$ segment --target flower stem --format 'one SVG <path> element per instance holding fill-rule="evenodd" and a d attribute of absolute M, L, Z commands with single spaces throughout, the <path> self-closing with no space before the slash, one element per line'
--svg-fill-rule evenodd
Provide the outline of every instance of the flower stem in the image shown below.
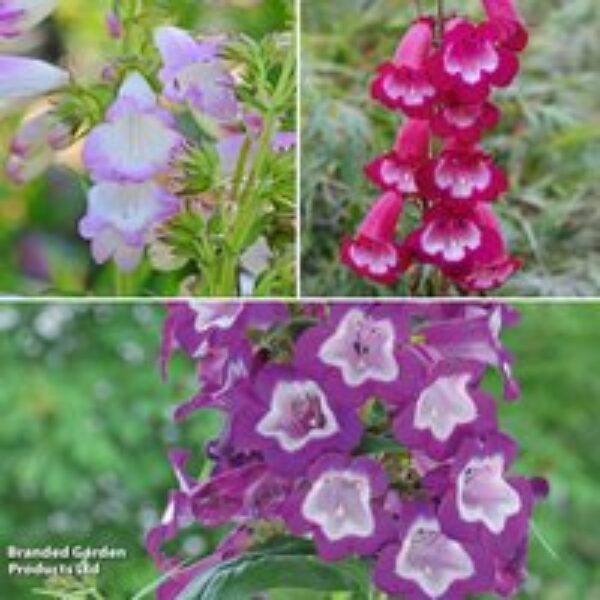
<path fill-rule="evenodd" d="M 438 19 L 437 17 L 438 25 L 438 39 L 440 46 L 443 40 L 445 29 L 445 9 L 444 0 L 437 0 L 437 5 Z"/>

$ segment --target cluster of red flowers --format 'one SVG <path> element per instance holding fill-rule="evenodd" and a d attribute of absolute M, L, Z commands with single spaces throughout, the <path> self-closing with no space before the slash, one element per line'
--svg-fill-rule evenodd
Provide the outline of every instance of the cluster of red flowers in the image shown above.
<path fill-rule="evenodd" d="M 398 134 L 392 151 L 377 158 L 365 167 L 366 176 L 382 190 L 383 195 L 375 202 L 353 238 L 344 240 L 341 253 L 343 262 L 361 276 L 385 284 L 393 284 L 411 265 L 418 263 L 434 265 L 463 291 L 485 291 L 500 287 L 520 266 L 520 260 L 509 255 L 500 224 L 490 205 L 508 189 L 507 175 L 480 146 L 483 133 L 497 125 L 501 113 L 489 99 L 493 89 L 510 86 L 519 69 L 518 55 L 527 45 L 528 33 L 512 0 L 482 0 L 488 18 L 479 24 L 462 17 L 442 18 L 422 17 L 412 25 L 400 43 L 393 59 L 380 66 L 371 90 L 372 97 L 389 109 L 403 113 L 408 118 Z M 406 201 L 416 202 L 422 209 L 422 223 L 400 243 L 396 239 L 397 228 Z"/>

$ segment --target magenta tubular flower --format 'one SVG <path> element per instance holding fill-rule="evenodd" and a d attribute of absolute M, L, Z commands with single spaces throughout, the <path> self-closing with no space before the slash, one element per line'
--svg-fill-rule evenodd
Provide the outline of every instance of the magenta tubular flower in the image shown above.
<path fill-rule="evenodd" d="M 172 162 L 182 149 L 184 138 L 176 131 L 174 118 L 169 112 L 159 106 L 157 96 L 143 76 L 137 72 L 132 72 L 126 78 L 119 91 L 117 99 L 111 106 L 106 115 L 106 122 L 95 127 L 87 137 L 83 150 L 83 160 L 95 181 L 100 180 L 127 183 L 143 183 L 168 170 Z"/>
<path fill-rule="evenodd" d="M 392 521 L 383 511 L 383 500 L 388 488 L 387 477 L 383 468 L 377 461 L 365 457 L 355 458 L 339 454 L 323 455 L 309 468 L 304 485 L 288 500 L 284 509 L 284 518 L 291 531 L 297 535 L 310 533 L 315 542 L 319 556 L 328 561 L 335 561 L 352 554 L 371 555 L 393 536 Z"/>
<path fill-rule="evenodd" d="M 478 388 L 485 369 L 480 363 L 455 361 L 442 361 L 434 365 L 423 388 L 415 401 L 410 403 L 399 413 L 394 422 L 394 433 L 396 438 L 410 449 L 424 450 L 428 456 L 437 460 L 444 460 L 454 453 L 464 438 L 471 434 L 489 432 L 497 427 L 495 399 Z"/>
<path fill-rule="evenodd" d="M 501 241 L 501 245 L 497 249 L 496 254 L 488 255 L 483 261 L 475 262 L 467 272 L 454 272 L 450 269 L 446 270 L 446 274 L 454 280 L 459 287 L 468 291 L 485 292 L 501 287 L 520 269 L 522 263 L 520 259 L 509 255 L 505 238 L 502 232 L 499 220 L 488 205 L 480 204 L 475 208 L 482 222 L 488 227 L 496 232 Z"/>
<path fill-rule="evenodd" d="M 454 539 L 444 532 L 442 519 L 436 515 L 435 508 L 430 504 L 423 502 L 406 502 L 402 507 L 398 524 L 398 542 L 386 546 L 379 556 L 374 573 L 374 581 L 378 588 L 391 595 L 400 595 L 407 600 L 462 600 L 469 595 L 481 593 L 491 588 L 493 577 L 492 565 L 489 556 L 481 552 L 477 545 Z"/>
<path fill-rule="evenodd" d="M 433 200 L 439 200 L 452 204 L 492 202 L 508 190 L 508 181 L 505 172 L 495 165 L 491 156 L 474 147 L 448 146 L 439 157 L 429 160 L 419 171 L 417 178 L 420 190 L 426 198 Z"/>
<path fill-rule="evenodd" d="M 412 25 L 400 43 L 394 57 L 393 61 L 385 63 L 378 68 L 378 74 L 371 87 L 371 93 L 374 98 L 390 109 L 401 109 L 408 117 L 419 118 L 428 117 L 437 94 L 436 89 L 429 79 L 425 66 L 426 61 L 432 46 L 433 33 L 431 21 L 421 20 Z"/>
<path fill-rule="evenodd" d="M 508 472 L 516 456 L 517 451 L 516 444 L 507 436 L 497 433 L 492 435 L 465 440 L 457 454 L 450 471 L 452 485 L 445 495 L 440 506 L 440 518 L 445 532 L 458 539 L 472 541 L 481 540 L 489 549 L 504 555 L 512 552 L 527 532 L 534 500 L 531 483 L 523 477 L 509 476 Z"/>
<path fill-rule="evenodd" d="M 517 52 L 523 51 L 527 47 L 529 35 L 522 18 L 516 6 L 515 0 L 483 0 L 483 5 L 490 23 L 494 29 L 498 40 L 501 45 L 510 50 Z"/>
<path fill-rule="evenodd" d="M 163 67 L 159 74 L 160 79 L 164 86 L 163 93 L 168 100 L 178 103 L 186 102 L 199 113 L 220 120 L 232 120 L 237 117 L 238 105 L 234 90 L 234 79 L 225 69 L 219 56 L 221 48 L 221 40 L 196 41 L 187 31 L 171 26 L 163 26 L 155 30 L 154 39 L 163 63 Z"/>
<path fill-rule="evenodd" d="M 397 405 L 402 404 L 414 396 L 424 381 L 424 367 L 418 356 L 410 350 L 409 342 L 410 333 L 408 312 L 396 310 L 384 305 L 358 305 L 350 308 L 344 305 L 335 305 L 327 322 L 307 330 L 298 341 L 296 347 L 296 362 L 310 368 L 322 370 L 325 378 L 334 377 L 341 380 L 342 385 L 346 387 L 345 396 L 348 403 L 357 406 L 364 404 L 372 395 L 378 395 Z"/>
<path fill-rule="evenodd" d="M 52 13 L 56 6 L 58 0 L 3 0 L 0 3 L 0 38 L 11 38 L 16 37 L 25 33 L 37 25 Z"/>
<path fill-rule="evenodd" d="M 428 158 L 431 135 L 429 121 L 413 120 L 408 121 L 404 127 L 399 131 L 393 151 L 377 158 L 365 167 L 365 175 L 384 191 L 394 191 L 403 196 L 414 195 L 419 192 L 416 180 L 416 172 Z"/>
<path fill-rule="evenodd" d="M 407 244 L 418 258 L 422 262 L 436 265 L 444 271 L 450 269 L 455 273 L 469 273 L 473 264 L 484 262 L 490 257 L 496 256 L 502 243 L 497 233 L 482 223 L 477 214 L 472 210 L 456 212 L 443 206 L 439 206 L 426 213 L 424 223 L 407 238 Z"/>
<path fill-rule="evenodd" d="M 484 131 L 494 128 L 500 120 L 500 110 L 489 101 L 481 103 L 467 104 L 449 96 L 436 106 L 431 122 L 431 128 L 434 134 L 444 139 L 454 139 L 465 145 L 475 144 L 480 140 Z"/>
<path fill-rule="evenodd" d="M 460 20 L 445 32 L 443 47 L 434 53 L 428 62 L 428 69 L 431 80 L 439 90 L 452 92 L 462 101 L 469 103 L 483 102 L 488 98 L 491 86 L 506 87 L 512 82 L 519 68 L 519 62 L 514 53 L 498 45 L 494 28 L 488 23 L 477 25 Z"/>
<path fill-rule="evenodd" d="M 376 201 L 360 226 L 355 237 L 351 239 L 345 239 L 342 244 L 341 253 L 341 261 L 361 276 L 382 284 L 391 285 L 396 282 L 400 274 L 406 267 L 406 261 L 395 242 L 396 229 L 403 209 L 403 198 L 394 192 L 387 192 Z"/>
<path fill-rule="evenodd" d="M 333 380 L 318 380 L 309 374 L 288 366 L 269 364 L 262 369 L 254 380 L 254 393 L 242 392 L 237 404 L 240 408 L 233 417 L 233 437 L 237 445 L 261 451 L 266 463 L 274 472 L 286 477 L 296 477 L 316 458 L 326 452 L 348 452 L 358 444 L 362 433 L 361 423 L 352 406 L 347 406 L 344 387 Z"/>

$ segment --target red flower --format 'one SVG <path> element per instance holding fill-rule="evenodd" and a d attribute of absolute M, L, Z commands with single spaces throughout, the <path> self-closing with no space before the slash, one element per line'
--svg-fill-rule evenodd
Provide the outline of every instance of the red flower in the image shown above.
<path fill-rule="evenodd" d="M 500 245 L 496 247 L 496 252 L 483 256 L 481 260 L 475 261 L 467 272 L 459 270 L 447 269 L 445 274 L 453 279 L 459 287 L 469 291 L 485 292 L 502 286 L 517 271 L 521 268 L 522 262 L 519 258 L 513 257 L 508 254 L 506 241 L 502 232 L 500 222 L 489 205 L 481 204 L 476 207 L 475 211 L 482 225 L 494 231 L 500 240 Z"/>
<path fill-rule="evenodd" d="M 398 222 L 402 212 L 403 202 L 402 197 L 393 192 L 388 192 L 378 199 L 369 212 L 360 226 L 355 237 L 351 239 L 346 238 L 342 244 L 340 260 L 359 275 L 379 283 L 391 285 L 397 281 L 399 274 L 406 269 L 406 261 L 395 241 L 395 235 Z"/>
<path fill-rule="evenodd" d="M 528 43 L 528 32 L 513 0 L 483 0 L 483 4 L 490 23 L 493 27 L 497 37 L 498 42 L 507 49 L 517 52 L 523 51 L 526 47 Z"/>
<path fill-rule="evenodd" d="M 429 74 L 432 82 L 440 90 L 454 92 L 461 101 L 468 103 L 479 103 L 485 101 L 489 95 L 491 86 L 506 87 L 511 83 L 518 71 L 519 63 L 514 53 L 498 44 L 496 27 L 488 22 L 478 25 L 462 20 L 458 20 L 445 33 L 443 46 L 430 59 L 428 65 Z"/>
<path fill-rule="evenodd" d="M 407 116 L 415 118 L 428 117 L 437 94 L 436 90 L 429 79 L 425 66 L 426 61 L 432 46 L 433 33 L 431 21 L 421 20 L 412 25 L 400 43 L 394 57 L 393 61 L 384 63 L 378 67 L 378 74 L 371 86 L 371 93 L 374 98 L 392 110 L 401 109 Z"/>
<path fill-rule="evenodd" d="M 490 102 L 475 104 L 465 104 L 450 96 L 437 106 L 431 122 L 431 128 L 434 134 L 443 138 L 454 138 L 465 144 L 473 144 L 481 139 L 483 131 L 494 128 L 498 124 L 500 117 L 500 110 Z"/>
<path fill-rule="evenodd" d="M 416 172 L 428 158 L 431 136 L 429 122 L 420 120 L 409 120 L 403 128 L 399 130 L 393 151 L 378 157 L 365 167 L 365 175 L 384 191 L 392 190 L 404 195 L 417 194 Z"/>
<path fill-rule="evenodd" d="M 429 160 L 419 171 L 417 179 L 421 191 L 429 200 L 441 200 L 452 204 L 461 203 L 489 202 L 496 199 L 508 189 L 508 182 L 504 171 L 495 165 L 491 156 L 474 147 L 453 145 L 449 145 L 437 158 Z"/>
<path fill-rule="evenodd" d="M 409 236 L 407 243 L 417 257 L 423 262 L 438 265 L 444 272 L 448 271 L 457 276 L 467 275 L 474 264 L 486 263 L 492 257 L 497 256 L 502 245 L 502 240 L 498 232 L 486 225 L 475 210 L 453 211 L 441 205 L 429 211 L 425 216 L 424 224 Z"/>

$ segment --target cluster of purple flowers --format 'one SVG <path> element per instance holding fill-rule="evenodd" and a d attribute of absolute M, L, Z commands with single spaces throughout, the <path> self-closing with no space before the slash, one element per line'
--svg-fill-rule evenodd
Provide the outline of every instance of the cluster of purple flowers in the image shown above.
<path fill-rule="evenodd" d="M 175 410 L 176 422 L 204 409 L 219 410 L 223 416 L 223 432 L 204 449 L 213 464 L 209 477 L 197 479 L 186 469 L 190 452 L 176 449 L 170 456 L 180 486 L 172 492 L 163 521 L 147 533 L 147 547 L 160 568 L 170 573 L 158 592 L 161 599 L 175 599 L 194 577 L 225 559 L 242 553 L 256 544 L 255 526 L 266 521 L 293 535 L 312 538 L 318 557 L 327 562 L 358 554 L 373 565 L 373 584 L 383 592 L 412 599 L 456 599 L 488 591 L 506 597 L 514 595 L 525 578 L 530 519 L 535 501 L 547 493 L 546 481 L 517 475 L 511 470 L 517 454 L 517 443 L 499 430 L 496 401 L 481 385 L 489 368 L 501 373 L 506 400 L 516 400 L 521 392 L 512 373 L 513 358 L 500 339 L 503 329 L 516 323 L 519 315 L 507 305 L 398 303 L 310 305 L 292 307 L 282 304 L 174 303 L 168 307 L 162 354 L 164 369 L 173 351 L 180 348 L 198 363 L 200 392 Z M 209 528 L 233 523 L 233 529 L 213 555 L 186 567 L 178 558 L 165 555 L 161 546 L 193 521 Z"/>

